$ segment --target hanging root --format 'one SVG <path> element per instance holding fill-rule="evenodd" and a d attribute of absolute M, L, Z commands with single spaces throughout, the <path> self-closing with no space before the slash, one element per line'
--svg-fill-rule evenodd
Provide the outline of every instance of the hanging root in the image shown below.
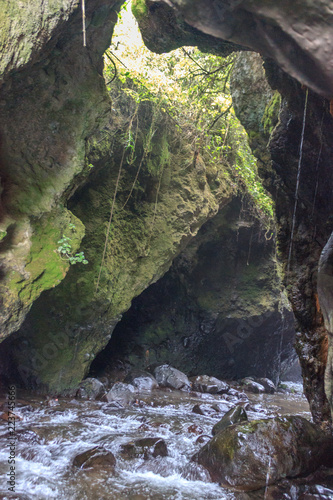
<path fill-rule="evenodd" d="M 82 22 L 83 40 L 83 46 L 86 47 L 86 27 L 85 4 L 85 0 L 81 0 L 82 2 Z"/>
<path fill-rule="evenodd" d="M 105 241 L 102 258 L 98 277 L 95 292 L 97 293 L 99 286 L 101 275 L 102 269 L 104 264 L 106 252 L 111 226 L 115 204 L 118 188 L 123 165 L 126 148 L 124 148 L 122 156 L 118 173 L 113 200 L 111 209 L 110 214 L 107 230 Z"/>

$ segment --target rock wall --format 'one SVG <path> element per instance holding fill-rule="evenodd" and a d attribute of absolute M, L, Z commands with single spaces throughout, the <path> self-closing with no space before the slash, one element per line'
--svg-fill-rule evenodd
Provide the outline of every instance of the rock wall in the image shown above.
<path fill-rule="evenodd" d="M 260 172 L 266 187 L 272 194 L 275 200 L 278 225 L 279 257 L 284 262 L 285 282 L 296 319 L 297 337 L 297 348 L 302 367 L 305 390 L 314 416 L 317 420 L 329 418 L 329 411 L 324 389 L 324 376 L 327 353 L 327 336 L 318 300 L 317 283 L 317 270 L 320 253 L 332 229 L 330 218 L 332 207 L 329 192 L 332 185 L 332 149 L 330 145 L 330 138 L 333 130 L 327 102 L 309 91 L 306 113 L 298 198 L 295 222 L 295 227 L 290 260 L 289 256 L 296 192 L 296 182 L 299 163 L 306 90 L 276 67 L 272 61 L 265 61 L 266 72 L 271 86 L 275 91 L 260 118 L 257 109 L 262 109 L 267 99 L 263 98 L 258 106 L 258 99 L 267 93 L 268 82 L 265 78 L 261 58 L 256 54 L 245 53 L 239 56 L 234 71 L 232 81 L 232 91 L 236 113 L 249 133 L 252 149 L 261 161 Z"/>
<path fill-rule="evenodd" d="M 197 235 L 174 261 L 170 269 L 164 276 L 134 300 L 130 309 L 118 324 L 107 347 L 95 360 L 90 371 L 94 374 L 111 370 L 117 360 L 143 370 L 147 364 L 151 365 L 168 363 L 190 375 L 206 373 L 224 379 L 235 379 L 247 376 L 268 377 L 278 382 L 281 370 L 297 356 L 293 348 L 294 338 L 293 316 L 281 286 L 281 274 L 275 253 L 276 249 L 274 237 L 268 240 L 263 229 L 251 213 L 251 209 L 244 200 L 236 198 L 202 227 Z"/>
<path fill-rule="evenodd" d="M 28 4 L 1 0 L 1 4 L 0 155 L 0 216 L 1 340 L 11 335 L 3 344 L 3 360 L 21 369 L 30 386 L 38 385 L 59 390 L 73 385 L 88 369 L 91 359 L 105 343 L 121 313 L 128 308 L 132 298 L 161 276 L 203 223 L 232 198 L 234 186 L 227 177 L 220 179 L 204 160 L 197 162 L 172 131 L 156 136 L 155 149 L 144 176 L 122 215 L 116 212 L 113 224 L 116 252 L 109 245 L 99 293 L 95 297 L 93 287 L 110 208 L 110 202 L 123 152 L 120 135 L 126 127 L 121 116 L 111 118 L 111 102 L 104 83 L 102 54 L 109 45 L 120 2 L 91 1 L 87 3 L 87 47 L 83 47 L 81 7 L 78 0 L 33 1 Z M 316 420 L 328 418 L 328 405 L 325 399 L 323 381 L 328 349 L 328 340 L 319 305 L 316 287 L 319 256 L 332 230 L 332 146 L 333 121 L 328 100 L 332 98 L 332 11 L 327 0 L 289 3 L 257 0 L 229 2 L 173 0 L 135 2 L 136 13 L 147 43 L 159 52 L 196 40 L 203 49 L 226 54 L 233 50 L 252 49 L 270 57 L 265 63 L 269 84 L 282 96 L 278 124 L 274 120 L 280 97 L 273 93 L 264 111 L 265 119 L 250 137 L 261 164 L 261 172 L 275 200 L 279 227 L 278 239 L 281 258 L 287 267 L 306 91 L 299 83 L 309 86 L 300 188 L 290 272 L 286 280 L 298 327 L 298 350 L 302 364 L 306 391 Z M 58 239 L 67 234 L 71 239 L 71 252 L 76 253 L 84 235 L 83 248 L 90 262 L 85 271 L 71 267 L 56 251 Z M 179 161 L 173 173 L 169 159 L 169 142 L 174 140 Z M 326 300 L 327 287 L 323 285 L 321 298 L 328 327 L 331 307 Z M 130 174 L 120 187 L 121 199 L 125 202 L 131 189 Z M 33 303 L 46 290 L 24 327 L 16 334 Z M 331 402 L 332 371 L 330 367 L 326 373 L 326 389 Z M 147 115 L 146 132 L 151 124 L 151 109 L 142 109 L 143 116 Z M 60 284 L 68 272 L 70 286 Z M 329 361 L 332 357 L 332 341 L 330 336 Z M 184 176 L 183 165 L 190 165 Z M 73 296 L 78 307 L 72 309 Z M 129 284 L 134 294 L 126 293 Z M 90 183 L 82 187 L 87 176 Z M 169 200 L 165 192 L 174 193 Z M 136 278 L 131 282 L 133 268 Z"/>
<path fill-rule="evenodd" d="M 188 31 L 195 29 L 200 38 L 205 34 L 216 40 L 210 45 L 215 48 L 217 40 L 223 41 L 225 45 L 249 49 L 271 58 L 287 73 L 309 87 L 318 94 L 329 99 L 333 98 L 333 67 L 332 63 L 333 27 L 333 14 L 330 0 L 296 0 L 291 4 L 289 0 L 280 0 L 278 4 L 272 0 L 134 0 L 136 14 L 145 40 L 151 50 L 161 51 L 161 40 L 164 51 L 175 49 L 180 41 L 184 45 L 184 40 L 175 36 L 175 26 L 185 25 Z M 157 31 L 162 32 L 157 43 L 155 43 Z"/>
<path fill-rule="evenodd" d="M 72 266 L 62 283 L 45 293 L 36 301 L 21 328 L 2 345 L 2 358 L 7 367 L 3 370 L 9 377 L 23 381 L 27 387 L 55 393 L 70 391 L 82 380 L 96 354 L 106 345 L 121 314 L 130 307 L 131 300 L 163 275 L 171 265 L 172 260 L 196 234 L 201 226 L 234 196 L 237 186 L 230 176 L 227 163 L 216 165 L 203 156 L 196 157 L 191 146 L 197 132 L 189 126 L 185 134 L 181 134 L 172 119 L 153 101 L 144 100 L 138 105 L 135 100 L 124 93 L 120 82 L 115 82 L 112 92 L 113 113 L 109 123 L 87 141 L 89 177 L 68 201 L 68 208 L 86 229 L 81 248 L 89 264 Z M 133 126 L 133 137 L 136 136 L 135 151 L 128 147 L 129 126 Z M 114 195 L 117 190 L 110 233 L 104 249 Z M 67 237 L 77 234 L 76 226 L 74 230 L 67 228 Z M 101 262 L 105 248 L 105 259 L 101 269 Z"/>
<path fill-rule="evenodd" d="M 332 171 L 332 117 L 328 100 L 333 99 L 332 58 L 333 28 L 331 4 L 326 0 L 315 2 L 280 2 L 256 0 L 243 0 L 235 2 L 213 1 L 161 0 L 155 7 L 155 2 L 137 0 L 136 4 L 141 5 L 141 15 L 137 17 L 145 39 L 152 39 L 158 16 L 168 20 L 166 13 L 172 8 L 171 24 L 175 18 L 210 36 L 257 51 L 266 57 L 266 74 L 272 89 L 279 91 L 283 98 L 278 124 L 272 133 L 269 144 L 269 152 L 273 162 L 266 172 L 267 184 L 276 201 L 276 209 L 281 230 L 278 236 L 282 258 L 288 267 L 290 238 L 295 200 L 295 190 L 306 93 L 307 87 L 309 98 L 302 170 L 302 182 L 300 186 L 295 238 L 293 242 L 292 267 L 287 280 L 289 295 L 299 324 L 298 349 L 303 369 L 305 388 L 315 420 L 329 419 L 329 410 L 324 391 L 324 376 L 327 354 L 327 333 L 324 327 L 317 294 L 317 267 L 320 254 L 332 230 L 330 226 Z M 163 50 L 168 50 L 168 44 L 174 48 L 174 38 L 168 42 L 168 22 L 164 22 Z M 259 133 L 256 131 L 258 151 L 265 152 Z M 331 377 L 329 369 L 327 377 Z"/>
<path fill-rule="evenodd" d="M 102 75 L 103 67 L 103 53 L 110 43 L 113 27 L 117 18 L 116 10 L 119 3 L 94 0 L 87 5 L 87 47 L 83 47 L 81 8 L 79 0 L 55 0 L 46 3 L 42 1 L 19 3 L 15 0 L 1 1 L 1 37 L 0 42 L 1 62 L 0 115 L 0 196 L 0 258 L 1 272 L 0 333 L 1 340 L 18 329 L 34 301 L 42 291 L 57 285 L 65 276 L 69 268 L 68 262 L 64 262 L 55 251 L 58 241 L 71 224 L 76 225 L 76 233 L 72 240 L 72 252 L 76 251 L 84 234 L 84 227 L 67 209 L 68 190 L 74 190 L 87 167 L 85 160 L 87 138 L 102 125 L 109 113 L 111 104 Z"/>

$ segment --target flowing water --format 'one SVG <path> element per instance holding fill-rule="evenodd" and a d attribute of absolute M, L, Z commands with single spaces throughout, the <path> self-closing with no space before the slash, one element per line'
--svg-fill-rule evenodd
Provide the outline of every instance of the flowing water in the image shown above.
<path fill-rule="evenodd" d="M 165 500 L 236 499 L 235 494 L 211 482 L 206 471 L 189 459 L 209 438 L 213 425 L 235 404 L 229 398 L 217 395 L 195 394 L 157 390 L 152 393 L 142 393 L 135 404 L 124 408 L 114 404 L 91 401 L 73 400 L 48 401 L 22 394 L 26 401 L 18 400 L 16 413 L 23 418 L 16 423 L 16 497 L 6 496 L 7 487 L 5 477 L 8 471 L 8 423 L 0 419 L 0 474 L 2 481 L 0 488 L 0 498 L 87 500 L 94 499 Z M 303 395 L 297 391 L 295 394 L 249 395 L 251 407 L 248 411 L 249 419 L 263 418 L 283 414 L 297 414 L 310 418 L 308 405 Z M 147 437 L 159 437 L 165 440 L 168 450 L 167 457 L 125 459 L 120 452 L 121 446 L 136 439 Z M 97 469 L 78 469 L 72 466 L 74 456 L 101 444 L 114 454 L 117 461 L 115 469 L 112 473 Z M 195 404 L 215 406 L 214 414 L 208 416 L 192 413 Z M 300 385 L 290 386 L 299 391 Z"/>

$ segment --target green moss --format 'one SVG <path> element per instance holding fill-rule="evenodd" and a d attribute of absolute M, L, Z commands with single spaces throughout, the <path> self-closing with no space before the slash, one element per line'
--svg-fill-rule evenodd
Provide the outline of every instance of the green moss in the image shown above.
<path fill-rule="evenodd" d="M 3 230 L 0 230 L 0 241 L 2 241 L 7 235 L 7 231 Z"/>
<path fill-rule="evenodd" d="M 32 303 L 39 297 L 42 292 L 58 285 L 64 278 L 69 268 L 69 261 L 61 259 L 56 250 L 58 246 L 58 241 L 64 234 L 71 235 L 73 251 L 77 250 L 84 234 L 84 226 L 72 213 L 64 209 L 63 211 L 58 210 L 32 222 L 32 231 L 30 251 L 26 261 L 24 277 L 19 271 L 13 273 L 8 284 L 10 290 L 16 292 L 21 302 L 26 306 Z M 75 224 L 75 231 L 69 230 L 69 224 Z"/>
<path fill-rule="evenodd" d="M 145 0 L 133 0 L 131 9 L 133 14 L 138 21 L 138 22 L 142 20 L 148 13 L 148 9 Z"/>
<path fill-rule="evenodd" d="M 264 133 L 270 136 L 273 130 L 278 122 L 279 113 L 281 105 L 281 96 L 277 90 L 270 101 L 267 105 L 262 119 L 262 123 L 264 131 Z"/>

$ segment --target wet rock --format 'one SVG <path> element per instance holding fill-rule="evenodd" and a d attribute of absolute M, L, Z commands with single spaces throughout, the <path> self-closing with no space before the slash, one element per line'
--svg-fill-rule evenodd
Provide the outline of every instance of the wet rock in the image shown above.
<path fill-rule="evenodd" d="M 33 445 L 42 444 L 43 442 L 43 437 L 38 434 L 35 430 L 31 429 L 19 429 L 21 430 L 16 430 L 15 435 L 19 442 L 22 443 L 28 443 L 29 445 Z"/>
<path fill-rule="evenodd" d="M 240 401 L 236 404 L 239 406 L 243 408 L 245 409 L 243 410 L 250 410 L 251 406 L 249 401 Z"/>
<path fill-rule="evenodd" d="M 136 388 L 140 391 L 150 391 L 154 389 L 158 388 L 158 384 L 155 378 L 150 373 L 139 370 L 133 370 L 125 378 L 124 382 L 132 384 Z"/>
<path fill-rule="evenodd" d="M 231 425 L 240 423 L 248 420 L 248 418 L 245 409 L 241 406 L 238 405 L 227 412 L 218 423 L 213 426 L 212 432 L 213 436 L 214 436 L 221 431 L 225 429 Z"/>
<path fill-rule="evenodd" d="M 201 415 L 206 415 L 208 416 L 212 415 L 216 415 L 217 411 L 213 406 L 205 404 L 200 404 L 202 405 L 197 404 L 193 407 L 192 412 Z"/>
<path fill-rule="evenodd" d="M 163 439 L 159 438 L 143 438 L 126 444 L 121 446 L 121 454 L 123 458 L 128 459 L 137 458 L 141 457 L 145 459 L 160 457 L 164 457 L 168 455 L 167 445 Z"/>
<path fill-rule="evenodd" d="M 196 434 L 198 435 L 203 433 L 203 429 L 200 427 L 194 424 L 193 424 L 189 426 L 187 430 L 189 433 Z"/>
<path fill-rule="evenodd" d="M 269 394 L 274 394 L 276 391 L 276 387 L 275 385 L 270 379 L 266 378 L 256 378 L 255 381 L 264 387 L 266 393 Z"/>
<path fill-rule="evenodd" d="M 157 381 L 161 386 L 164 386 L 179 390 L 185 390 L 189 391 L 191 389 L 191 385 L 189 380 L 187 376 L 182 372 L 174 368 L 169 365 L 161 365 L 154 370 L 154 374 Z"/>
<path fill-rule="evenodd" d="M 200 392 L 214 394 L 223 393 L 227 393 L 229 389 L 229 385 L 226 383 L 214 377 L 209 376 L 205 375 L 201 375 L 199 376 L 193 377 L 190 379 L 192 383 L 192 387 L 194 391 L 198 391 Z"/>
<path fill-rule="evenodd" d="M 74 458 L 73 462 L 73 466 L 83 469 L 92 468 L 97 468 L 101 469 L 108 468 L 114 468 L 116 461 L 115 457 L 111 452 L 100 446 L 97 446 L 78 455 Z"/>
<path fill-rule="evenodd" d="M 239 391 L 233 388 L 230 388 L 228 392 L 228 394 L 235 397 L 239 397 L 240 394 L 245 394 L 243 393 L 242 393 Z"/>
<path fill-rule="evenodd" d="M 181 473 L 182 477 L 190 481 L 200 481 L 208 483 L 212 481 L 211 480 L 208 471 L 204 468 L 198 464 L 193 463 L 189 462 L 191 463 L 186 464 L 183 469 Z"/>
<path fill-rule="evenodd" d="M 207 435 L 203 435 L 205 434 L 198 436 L 198 437 L 195 442 L 197 443 L 195 444 L 202 444 L 206 442 L 211 439 L 211 436 Z"/>
<path fill-rule="evenodd" d="M 132 403 L 135 399 L 135 390 L 134 386 L 130 384 L 126 384 L 122 382 L 116 382 L 106 396 L 109 403 L 113 402 L 117 402 L 123 404 L 128 404 Z"/>
<path fill-rule="evenodd" d="M 80 383 L 76 396 L 77 398 L 84 399 L 94 400 L 101 399 L 106 392 L 104 384 L 96 378 L 87 378 Z"/>
<path fill-rule="evenodd" d="M 264 386 L 254 381 L 253 379 L 249 378 L 244 378 L 243 380 L 242 378 L 241 384 L 250 392 L 258 394 L 266 392 Z"/>
<path fill-rule="evenodd" d="M 259 420 L 228 427 L 214 436 L 192 459 L 207 468 L 213 480 L 218 482 L 227 487 L 232 487 L 246 491 L 259 489 L 265 486 L 268 477 L 268 484 L 273 484 L 284 477 L 295 477 L 312 472 L 326 460 L 332 445 L 332 438 L 328 438 L 320 429 L 302 417 L 296 416 L 288 416 L 271 419 Z"/>

